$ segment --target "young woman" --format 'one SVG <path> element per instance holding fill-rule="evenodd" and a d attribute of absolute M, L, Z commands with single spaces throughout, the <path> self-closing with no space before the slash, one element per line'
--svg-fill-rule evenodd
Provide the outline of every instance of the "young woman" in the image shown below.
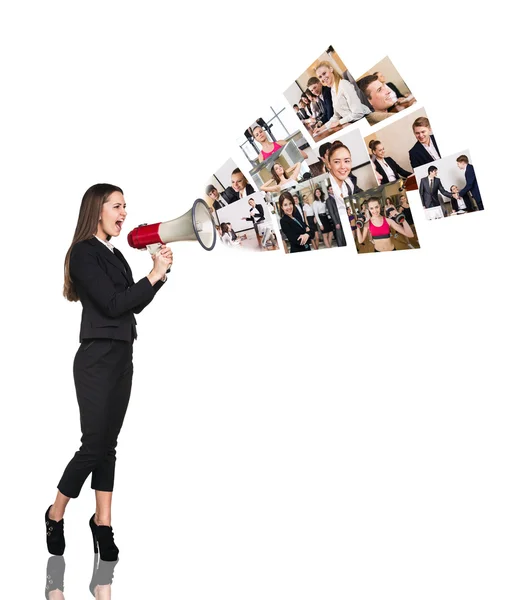
<path fill-rule="evenodd" d="M 407 198 L 404 194 L 400 198 L 400 205 L 398 209 L 398 212 L 404 215 L 408 224 L 412 227 L 414 227 L 414 223 L 410 206 Z"/>
<path fill-rule="evenodd" d="M 329 62 L 321 61 L 316 68 L 316 74 L 322 85 L 331 89 L 332 99 L 334 114 L 330 120 L 324 125 L 318 128 L 316 131 L 327 130 L 333 128 L 339 124 L 346 126 L 351 123 L 360 119 L 371 112 L 369 108 L 362 104 L 353 85 L 348 81 L 342 78 Z"/>
<path fill-rule="evenodd" d="M 266 244 L 272 233 L 272 229 L 268 222 L 267 224 L 263 206 L 260 204 L 256 204 L 255 199 L 251 198 L 248 201 L 249 207 L 249 217 L 243 217 L 240 219 L 247 221 L 252 221 L 257 232 L 261 238 L 261 248 L 266 249 Z"/>
<path fill-rule="evenodd" d="M 304 220 L 307 224 L 307 231 L 309 234 L 312 244 L 313 249 L 316 250 L 319 248 L 319 235 L 316 223 L 314 210 L 312 205 L 313 201 L 312 197 L 312 193 L 309 189 L 303 192 L 303 208 Z"/>
<path fill-rule="evenodd" d="M 255 140 L 261 145 L 262 149 L 258 156 L 258 161 L 262 162 L 271 156 L 287 143 L 285 140 L 271 141 L 268 136 L 268 135 L 261 126 L 257 126 L 252 129 L 252 134 Z M 302 149 L 300 151 L 304 159 L 308 158 L 308 156 Z"/>
<path fill-rule="evenodd" d="M 322 234 L 325 247 L 330 249 L 333 239 L 333 231 L 332 222 L 328 216 L 327 207 L 324 194 L 321 188 L 317 187 L 314 193 L 315 199 L 313 203 L 313 207 L 316 221 Z"/>
<path fill-rule="evenodd" d="M 310 247 L 309 242 L 310 236 L 306 229 L 305 224 L 294 216 L 295 208 L 295 204 L 292 195 L 286 191 L 280 195 L 278 203 L 283 216 L 281 217 L 280 222 L 281 229 L 290 244 L 290 252 L 293 253 L 297 252 L 310 251 Z"/>
<path fill-rule="evenodd" d="M 390 157 L 386 157 L 384 145 L 378 140 L 373 140 L 368 144 L 372 154 L 373 161 L 376 172 L 381 176 L 380 183 L 383 184 L 396 181 L 401 178 L 407 178 L 412 174 L 401 167 Z"/>
<path fill-rule="evenodd" d="M 301 163 L 297 163 L 285 171 L 281 163 L 275 162 L 271 169 L 273 180 L 269 180 L 261 186 L 261 190 L 265 192 L 279 192 L 287 188 L 295 185 L 300 171 Z"/>
<path fill-rule="evenodd" d="M 241 241 L 234 232 L 230 223 L 221 223 L 221 239 L 224 244 L 228 246 L 239 246 L 241 243 Z"/>
<path fill-rule="evenodd" d="M 356 243 L 357 251 L 359 251 L 358 245 L 357 242 L 357 236 L 356 232 L 357 228 L 356 224 L 356 218 L 351 209 L 348 205 L 347 208 L 347 213 L 355 243 Z"/>
<path fill-rule="evenodd" d="M 380 199 L 376 197 L 368 198 L 368 207 L 371 217 L 362 229 L 357 228 L 357 237 L 360 244 L 364 243 L 368 233 L 373 239 L 375 252 L 391 251 L 396 249 L 391 238 L 391 229 L 403 235 L 408 239 L 414 236 L 412 230 L 406 220 L 400 225 L 396 223 L 393 219 L 385 217 L 381 215 L 381 208 Z"/>
<path fill-rule="evenodd" d="M 171 250 L 163 246 L 152 258 L 154 263 L 150 274 L 134 283 L 130 268 L 124 257 L 109 241 L 119 235 L 127 214 L 123 192 L 119 187 L 107 184 L 97 184 L 88 189 L 83 197 L 72 243 L 66 255 L 64 271 L 64 297 L 70 301 L 80 301 L 83 307 L 80 334 L 80 346 L 75 356 L 73 370 L 81 421 L 82 445 L 68 464 L 60 480 L 55 501 L 47 510 L 45 516 L 48 549 L 51 554 L 62 555 L 65 548 L 63 525 L 65 509 L 70 499 L 78 497 L 85 480 L 92 474 L 91 485 L 96 495 L 96 510 L 89 523 L 92 532 L 96 553 L 99 548 L 101 560 L 117 560 L 118 554 L 111 525 L 111 510 L 116 454 L 117 437 L 121 429 L 130 396 L 133 369 L 132 362 L 132 345 L 137 336 L 134 314 L 140 313 L 153 299 L 165 280 L 167 271 L 173 262 Z"/>

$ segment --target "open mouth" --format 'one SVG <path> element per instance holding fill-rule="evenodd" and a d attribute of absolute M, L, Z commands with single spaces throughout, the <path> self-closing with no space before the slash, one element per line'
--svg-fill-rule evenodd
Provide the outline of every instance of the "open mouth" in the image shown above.
<path fill-rule="evenodd" d="M 123 221 L 116 221 L 115 225 L 118 231 L 122 231 L 121 230 L 123 224 Z"/>

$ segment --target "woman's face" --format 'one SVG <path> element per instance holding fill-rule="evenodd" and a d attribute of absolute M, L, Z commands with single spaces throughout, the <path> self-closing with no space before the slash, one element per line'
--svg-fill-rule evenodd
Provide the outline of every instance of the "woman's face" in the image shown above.
<path fill-rule="evenodd" d="M 289 200 L 290 199 L 285 199 L 282 205 L 282 209 L 285 214 L 289 216 L 292 216 L 294 209 L 294 203 Z"/>
<path fill-rule="evenodd" d="M 330 67 L 324 65 L 319 67 L 316 71 L 316 75 L 322 84 L 323 86 L 330 87 L 333 85 L 334 81 L 333 69 Z"/>
<path fill-rule="evenodd" d="M 293 197 L 295 204 L 295 205 L 299 205 L 299 197 L 297 196 L 293 196 Z"/>
<path fill-rule="evenodd" d="M 333 152 L 329 161 L 330 169 L 331 172 L 338 181 L 344 181 L 350 173 L 352 168 L 352 161 L 350 152 L 345 148 L 340 148 Z"/>
<path fill-rule="evenodd" d="M 275 164 L 273 168 L 275 173 L 280 177 L 280 176 L 284 175 L 284 168 L 279 164 Z"/>
<path fill-rule="evenodd" d="M 349 206 L 347 206 L 347 213 L 349 217 L 351 214 L 351 210 Z"/>
<path fill-rule="evenodd" d="M 256 203 L 255 205 L 255 201 L 254 199 L 250 199 L 248 202 L 251 208 L 255 207 Z"/>
<path fill-rule="evenodd" d="M 374 153 L 377 158 L 382 159 L 384 158 L 385 154 L 385 149 L 383 145 L 384 144 L 378 144 L 375 148 Z"/>
<path fill-rule="evenodd" d="M 452 187 L 451 185 L 450 192 L 453 194 L 460 192 L 459 191 L 458 187 L 455 185 L 453 185 Z"/>
<path fill-rule="evenodd" d="M 263 129 L 260 127 L 256 127 L 253 131 L 253 133 L 255 140 L 261 143 L 267 141 L 267 136 Z"/>
<path fill-rule="evenodd" d="M 116 191 L 109 195 L 107 200 L 102 206 L 101 215 L 98 227 L 97 234 L 101 234 L 98 236 L 104 238 L 108 236 L 116 237 L 120 234 L 123 223 L 127 215 L 124 197 L 120 192 Z"/>
<path fill-rule="evenodd" d="M 376 217 L 380 216 L 380 203 L 376 201 L 372 201 L 374 202 L 369 202 L 368 206 L 370 213 L 372 217 Z"/>
<path fill-rule="evenodd" d="M 315 192 L 315 197 L 318 199 L 322 198 L 321 197 L 321 191 L 320 189 L 316 189 Z"/>

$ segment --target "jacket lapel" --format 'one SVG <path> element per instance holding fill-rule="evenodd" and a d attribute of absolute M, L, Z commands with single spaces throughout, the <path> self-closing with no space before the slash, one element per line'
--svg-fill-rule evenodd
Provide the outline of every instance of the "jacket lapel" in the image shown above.
<path fill-rule="evenodd" d="M 114 249 L 114 253 L 106 246 L 95 237 L 94 237 L 89 241 L 95 245 L 102 256 L 107 260 L 115 267 L 121 271 L 127 280 L 129 284 L 131 283 L 130 278 L 124 263 L 116 254 L 116 249 Z M 117 252 L 121 255 L 121 253 Z"/>

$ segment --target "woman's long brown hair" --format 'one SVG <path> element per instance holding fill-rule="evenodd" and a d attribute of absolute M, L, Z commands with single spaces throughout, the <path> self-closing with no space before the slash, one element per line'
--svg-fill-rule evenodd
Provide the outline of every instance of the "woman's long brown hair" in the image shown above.
<path fill-rule="evenodd" d="M 107 201 L 110 195 L 114 192 L 119 192 L 123 194 L 123 190 L 115 185 L 105 184 L 95 184 L 86 191 L 82 199 L 77 224 L 71 245 L 68 250 L 65 258 L 64 269 L 64 279 L 63 294 L 66 299 L 72 302 L 79 300 L 75 287 L 70 274 L 70 258 L 71 252 L 75 244 L 82 241 L 90 239 L 96 234 L 103 204 Z"/>

